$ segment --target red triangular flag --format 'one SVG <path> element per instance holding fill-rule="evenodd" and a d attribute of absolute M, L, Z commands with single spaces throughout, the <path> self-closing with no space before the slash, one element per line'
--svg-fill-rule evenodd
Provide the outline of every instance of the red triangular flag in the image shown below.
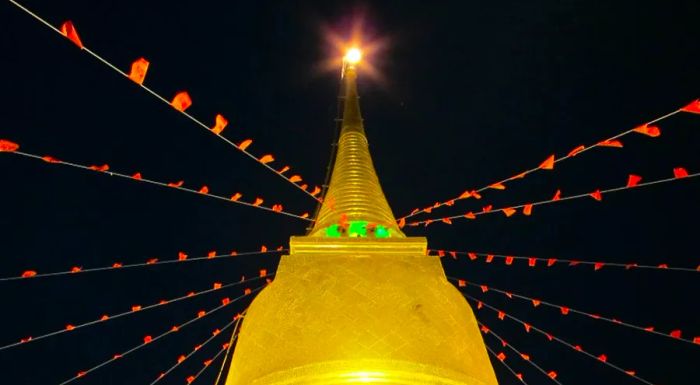
<path fill-rule="evenodd" d="M 0 139 L 0 152 L 13 152 L 19 149 L 19 145 L 13 142 L 6 140 L 4 140 Z"/>
<path fill-rule="evenodd" d="M 533 204 L 525 204 L 523 207 L 523 214 L 526 216 L 530 216 L 532 212 Z"/>
<path fill-rule="evenodd" d="M 142 85 L 145 79 L 146 74 L 149 66 L 149 62 L 145 58 L 141 57 L 132 63 L 131 70 L 128 76 L 131 80 L 140 85 Z"/>
<path fill-rule="evenodd" d="M 661 133 L 660 129 L 656 126 L 650 126 L 647 124 L 645 124 L 638 127 L 634 128 L 634 131 L 651 137 L 658 137 Z"/>
<path fill-rule="evenodd" d="M 700 99 L 697 99 L 686 106 L 680 109 L 683 111 L 698 114 L 700 114 Z"/>
<path fill-rule="evenodd" d="M 680 178 L 687 177 L 688 175 L 688 173 L 686 169 L 682 167 L 678 167 L 673 169 L 675 179 L 676 178 Z"/>
<path fill-rule="evenodd" d="M 61 33 L 69 39 L 75 44 L 82 49 L 83 45 L 72 22 L 70 21 L 65 21 L 61 26 Z"/>
<path fill-rule="evenodd" d="M 548 170 L 552 170 L 554 167 L 555 155 L 550 155 L 547 159 L 542 162 L 539 167 L 541 169 Z"/>
<path fill-rule="evenodd" d="M 551 200 L 554 201 L 556 201 L 560 200 L 561 195 L 561 191 L 558 189 Z"/>
<path fill-rule="evenodd" d="M 589 194 L 592 198 L 598 201 L 601 201 L 602 199 L 602 195 L 600 190 L 599 189 Z"/>
<path fill-rule="evenodd" d="M 177 93 L 171 102 L 172 106 L 179 111 L 183 112 L 193 104 L 189 95 L 185 90 L 181 92 Z"/>
<path fill-rule="evenodd" d="M 631 174 L 628 177 L 628 181 L 626 187 L 628 187 L 628 188 L 637 186 L 637 185 L 641 180 L 643 178 L 637 175 Z"/>

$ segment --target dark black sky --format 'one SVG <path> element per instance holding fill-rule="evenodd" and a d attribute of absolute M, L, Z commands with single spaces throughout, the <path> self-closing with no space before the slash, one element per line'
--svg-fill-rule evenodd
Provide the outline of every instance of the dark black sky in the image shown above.
<path fill-rule="evenodd" d="M 324 24 L 345 35 L 356 15 L 364 15 L 367 34 L 390 42 L 373 60 L 385 78 L 381 83 L 359 76 L 364 115 L 375 163 L 386 194 L 397 216 L 535 166 L 551 153 L 562 155 L 578 144 L 590 144 L 675 109 L 700 96 L 697 26 L 700 8 L 696 1 L 654 2 L 625 1 L 445 2 L 438 6 L 415 1 L 354 4 L 346 2 L 188 2 L 86 1 L 52 2 L 28 0 L 23 3 L 55 25 L 71 18 L 86 45 L 124 70 L 141 55 L 152 61 L 146 84 L 168 97 L 185 88 L 194 98 L 190 112 L 207 123 L 220 111 L 232 121 L 225 134 L 232 139 L 255 138 L 252 153 L 273 153 L 312 182 L 322 183 L 334 126 L 338 73 L 320 73 L 315 68 L 330 55 L 323 33 Z M 109 163 L 115 171 L 135 172 L 163 181 L 184 179 L 191 188 L 206 184 L 217 194 L 241 193 L 283 203 L 292 213 L 313 210 L 310 199 L 84 53 L 7 2 L 0 7 L 3 86 L 0 137 L 21 143 L 23 150 L 88 164 Z M 2 214 L 0 218 L 0 276 L 11 276 L 29 268 L 49 273 L 78 265 L 89 267 L 141 261 L 151 257 L 174 258 L 181 249 L 194 256 L 213 250 L 249 250 L 286 244 L 289 236 L 304 233 L 304 222 L 210 199 L 8 155 L 0 156 Z M 531 218 L 488 216 L 476 221 L 408 230 L 413 235 L 427 235 L 431 247 L 590 260 L 696 266 L 700 185 L 691 180 L 604 196 L 604 201 L 580 200 L 539 208 Z M 278 259 L 268 256 L 7 283 L 0 283 L 0 345 L 131 307 L 207 288 L 215 281 L 231 282 L 264 266 L 273 271 Z M 602 269 L 505 267 L 461 260 L 444 262 L 448 274 L 668 331 L 682 328 L 685 337 L 700 336 L 699 283 L 695 273 Z M 555 171 L 533 175 L 483 199 L 498 206 L 548 198 L 559 187 L 566 195 L 621 185 L 632 171 L 650 180 L 669 177 L 673 166 L 699 171 L 700 117 L 686 114 L 662 122 L 662 137 L 627 136 L 624 149 L 598 149 L 561 164 Z M 0 352 L 3 384 L 55 384 L 140 342 L 144 334 L 156 334 L 219 302 L 221 293 Z M 696 385 L 700 347 L 571 315 L 567 316 L 489 295 L 487 301 L 583 347 L 658 384 Z M 557 370 L 562 384 L 634 384 L 633 379 L 482 311 L 480 318 L 546 369 Z M 219 314 L 80 380 L 84 384 L 147 383 L 232 315 Z M 214 350 L 207 350 L 164 379 L 163 384 L 182 384 Z M 512 355 L 508 360 L 533 385 L 549 380 Z M 501 384 L 519 383 L 497 363 L 493 363 Z M 478 209 L 482 203 L 466 202 L 446 214 Z M 198 383 L 213 383 L 214 369 Z"/>

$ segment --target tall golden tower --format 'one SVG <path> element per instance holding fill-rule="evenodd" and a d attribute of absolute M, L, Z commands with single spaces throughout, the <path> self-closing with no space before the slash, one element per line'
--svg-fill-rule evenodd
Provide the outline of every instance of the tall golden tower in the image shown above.
<path fill-rule="evenodd" d="M 498 385 L 471 308 L 457 290 L 447 281 L 438 258 L 426 256 L 427 240 L 423 237 L 406 237 L 399 228 L 383 193 L 372 163 L 361 117 L 356 84 L 356 60 L 346 60 L 343 78 L 345 93 L 342 127 L 330 185 L 312 230 L 305 236 L 291 236 L 289 254 L 281 258 L 275 280 L 258 295 L 250 306 L 243 322 L 225 385 L 272 385 L 376 383 L 389 384 Z"/>

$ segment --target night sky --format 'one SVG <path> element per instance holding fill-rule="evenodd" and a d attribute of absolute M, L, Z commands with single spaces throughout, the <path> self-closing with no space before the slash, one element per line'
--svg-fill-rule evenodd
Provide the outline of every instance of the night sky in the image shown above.
<path fill-rule="evenodd" d="M 321 71 L 323 61 L 338 54 L 326 41 L 330 30 L 344 38 L 361 18 L 366 42 L 384 41 L 384 48 L 370 58 L 382 78 L 360 75 L 359 84 L 365 125 L 375 165 L 386 195 L 397 217 L 539 165 L 549 154 L 563 155 L 579 144 L 591 144 L 679 108 L 700 96 L 700 57 L 697 34 L 700 6 L 697 1 L 645 2 L 636 1 L 448 2 L 393 1 L 376 4 L 329 1 L 315 3 L 232 1 L 223 2 L 49 1 L 28 0 L 21 2 L 56 26 L 72 19 L 85 45 L 125 71 L 141 55 L 151 62 L 146 84 L 166 97 L 187 89 L 195 102 L 188 112 L 209 124 L 219 112 L 231 120 L 224 134 L 235 141 L 253 137 L 252 154 L 274 153 L 277 168 L 287 163 L 313 185 L 323 182 L 335 125 L 340 70 Z M 228 195 L 239 190 L 249 200 L 258 195 L 294 213 L 313 212 L 314 201 L 7 2 L 0 7 L 2 90 L 0 137 L 19 143 L 24 151 L 89 165 L 108 163 L 112 169 L 168 182 L 182 179 L 193 189 L 206 184 L 213 193 Z M 0 153 L 0 277 L 13 276 L 29 269 L 48 272 L 144 261 L 149 258 L 174 259 L 181 250 L 193 257 L 209 252 L 250 251 L 287 245 L 289 236 L 304 234 L 306 222 L 196 195 Z M 696 267 L 700 184 L 696 179 L 605 195 L 602 202 L 582 199 L 535 208 L 532 217 L 488 215 L 476 220 L 405 229 L 409 235 L 427 235 L 431 248 L 598 261 Z M 260 268 L 276 269 L 276 254 L 0 283 L 0 345 L 130 309 L 133 304 L 145 305 L 256 274 Z M 663 331 L 682 329 L 684 339 L 700 335 L 699 279 L 693 272 L 557 266 L 528 268 L 525 263 L 473 262 L 464 257 L 443 260 L 447 274 Z M 630 172 L 651 180 L 671 177 L 674 166 L 700 172 L 700 115 L 680 114 L 660 123 L 660 138 L 632 135 L 623 138 L 624 149 L 599 148 L 510 184 L 506 191 L 491 191 L 480 201 L 467 200 L 433 214 L 459 214 L 489 204 L 500 207 L 550 198 L 559 187 L 564 196 L 624 185 Z M 56 384 L 141 342 L 146 333 L 154 336 L 243 291 L 240 286 L 0 352 L 0 382 L 10 384 Z M 583 348 L 657 384 L 697 385 L 700 347 L 587 318 L 467 289 L 469 293 Z M 74 382 L 87 384 L 147 384 L 246 306 L 244 301 Z M 545 369 L 557 371 L 562 384 L 636 384 L 636 380 L 508 321 L 499 321 L 491 311 L 479 310 L 476 316 Z M 164 379 L 162 384 L 184 384 L 228 337 L 223 335 Z M 486 335 L 486 344 L 509 355 L 506 361 L 531 384 L 554 383 Z M 520 384 L 498 361 L 493 361 L 500 385 Z M 213 384 L 218 363 L 196 382 Z"/>

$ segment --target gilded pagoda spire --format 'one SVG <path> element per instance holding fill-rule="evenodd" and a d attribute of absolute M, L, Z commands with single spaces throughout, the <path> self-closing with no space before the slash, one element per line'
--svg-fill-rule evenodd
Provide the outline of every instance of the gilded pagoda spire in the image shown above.
<path fill-rule="evenodd" d="M 344 104 L 341 130 L 338 143 L 338 148 L 330 184 L 312 230 L 310 236 L 377 236 L 405 237 L 397 225 L 395 218 L 385 197 L 372 162 L 364 129 L 357 89 L 357 64 L 346 61 L 343 73 Z"/>
<path fill-rule="evenodd" d="M 498 385 L 474 315 L 464 297 L 446 279 L 439 259 L 426 253 L 427 241 L 425 237 L 407 237 L 399 229 L 380 186 L 369 152 L 360 111 L 356 80 L 356 66 L 350 61 L 343 72 L 345 99 L 342 127 L 331 182 L 313 228 L 307 236 L 291 236 L 289 255 L 282 256 L 274 280 L 257 295 L 247 310 L 238 336 L 225 385 L 332 385 L 363 384 L 430 385 Z"/>

